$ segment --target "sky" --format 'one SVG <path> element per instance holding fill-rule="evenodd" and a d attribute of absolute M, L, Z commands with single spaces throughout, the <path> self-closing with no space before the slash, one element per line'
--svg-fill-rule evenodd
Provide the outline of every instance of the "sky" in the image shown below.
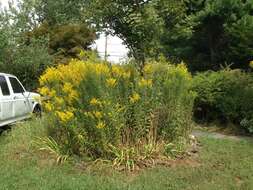
<path fill-rule="evenodd" d="M 115 36 L 108 36 L 108 60 L 115 63 L 119 63 L 127 58 L 127 54 L 128 50 L 126 46 L 124 44 L 123 46 L 123 41 L 119 38 Z M 99 54 L 102 58 L 104 58 L 105 46 L 105 35 L 102 34 L 98 40 L 96 40 L 95 45 L 94 43 L 93 48 L 95 48 L 98 50 Z M 7 6 L 8 4 L 8 0 L 0 0 L 0 1 L 3 6 Z M 15 0 L 14 1 L 15 3 Z"/>
<path fill-rule="evenodd" d="M 108 56 L 108 60 L 115 63 L 119 63 L 127 58 L 128 49 L 127 48 L 124 44 L 123 46 L 123 41 L 119 38 L 115 36 L 108 36 Z M 103 33 L 97 41 L 96 39 L 96 44 L 94 45 L 97 49 L 100 55 L 100 56 L 104 58 L 105 46 L 105 36 Z"/>

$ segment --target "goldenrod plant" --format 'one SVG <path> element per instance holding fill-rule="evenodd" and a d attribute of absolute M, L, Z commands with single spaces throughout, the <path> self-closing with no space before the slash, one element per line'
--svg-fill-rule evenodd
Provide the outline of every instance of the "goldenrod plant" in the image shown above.
<path fill-rule="evenodd" d="M 192 107 L 194 98 L 194 94 L 189 90 L 191 85 L 191 76 L 183 63 L 176 66 L 168 64 L 146 64 L 143 75 L 140 75 L 136 68 L 132 65 L 110 65 L 103 63 L 88 61 L 73 60 L 67 65 L 60 65 L 55 68 L 48 68 L 46 72 L 40 78 L 40 92 L 45 98 L 44 106 L 49 116 L 50 126 L 47 126 L 50 142 L 57 144 L 70 155 L 88 156 L 94 159 L 105 159 L 113 161 L 115 166 L 123 165 L 130 169 L 134 169 L 142 158 L 150 157 L 155 151 L 157 155 L 157 148 L 161 149 L 159 145 L 174 142 L 179 139 L 186 138 L 191 130 L 191 126 Z M 152 147 L 151 151 L 146 151 L 146 147 Z"/>

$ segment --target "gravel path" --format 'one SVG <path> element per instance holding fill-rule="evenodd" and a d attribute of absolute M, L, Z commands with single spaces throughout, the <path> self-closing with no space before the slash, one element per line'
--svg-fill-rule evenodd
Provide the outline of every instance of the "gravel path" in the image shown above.
<path fill-rule="evenodd" d="M 226 135 L 218 133 L 212 132 L 203 131 L 199 130 L 193 130 L 192 135 L 196 136 L 197 137 L 208 137 L 216 139 L 228 139 L 238 141 L 245 140 L 252 141 L 253 143 L 253 137 L 239 136 Z"/>

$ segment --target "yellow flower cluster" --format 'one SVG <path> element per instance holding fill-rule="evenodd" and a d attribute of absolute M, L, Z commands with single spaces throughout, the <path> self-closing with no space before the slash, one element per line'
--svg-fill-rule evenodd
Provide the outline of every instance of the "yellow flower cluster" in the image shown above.
<path fill-rule="evenodd" d="M 117 84 L 117 80 L 113 78 L 108 78 L 110 79 L 106 79 L 106 83 L 107 87 L 112 87 L 112 88 L 116 86 Z"/>
<path fill-rule="evenodd" d="M 183 63 L 178 64 L 176 68 L 177 68 L 177 70 L 181 72 L 181 73 L 185 75 L 189 75 L 188 69 L 186 65 L 182 62 Z"/>
<path fill-rule="evenodd" d="M 79 84 L 85 76 L 88 70 L 87 65 L 91 65 L 91 63 L 86 65 L 81 61 L 76 60 L 72 60 L 68 65 L 59 65 L 58 67 L 54 68 L 55 67 L 49 68 L 47 69 L 44 75 L 41 76 L 39 81 L 41 86 L 46 86 L 50 84 L 51 85 L 55 84 L 62 81 L 67 81 L 74 86 L 78 86 Z"/>
<path fill-rule="evenodd" d="M 41 95 L 46 96 L 50 98 L 52 98 L 56 96 L 56 91 L 53 89 L 48 89 L 50 88 L 43 86 L 45 87 L 40 88 L 39 91 Z"/>
<path fill-rule="evenodd" d="M 49 112 L 53 111 L 54 108 L 52 104 L 50 103 L 45 103 L 44 106 L 45 110 Z"/>
<path fill-rule="evenodd" d="M 151 64 L 146 64 L 148 65 L 145 65 L 144 69 L 144 73 L 147 74 L 152 74 L 153 72 L 153 68 Z"/>
<path fill-rule="evenodd" d="M 103 64 L 96 64 L 95 67 L 96 74 L 100 75 L 104 75 L 108 76 L 110 73 L 110 69 L 107 65 Z"/>
<path fill-rule="evenodd" d="M 99 121 L 97 125 L 96 124 L 96 128 L 101 129 L 105 128 L 106 126 L 106 125 L 103 121 Z"/>
<path fill-rule="evenodd" d="M 100 120 L 103 116 L 103 114 L 99 111 L 94 111 L 93 113 L 95 117 L 96 118 Z"/>
<path fill-rule="evenodd" d="M 74 116 L 74 114 L 72 112 L 68 111 L 63 112 L 57 111 L 56 110 L 56 114 L 60 121 L 60 122 L 65 124 L 66 123 L 72 120 Z"/>
<path fill-rule="evenodd" d="M 60 72 L 59 74 L 59 70 L 58 72 L 57 68 L 54 68 L 52 67 L 47 69 L 45 74 L 41 76 L 39 81 L 40 83 L 40 85 L 46 85 L 49 81 L 53 81 L 58 80 Z"/>
<path fill-rule="evenodd" d="M 249 62 L 251 63 L 249 64 L 252 69 L 253 67 L 253 60 Z"/>
<path fill-rule="evenodd" d="M 138 83 L 139 86 L 142 87 L 152 87 L 153 83 L 152 79 L 147 79 L 141 78 L 141 79 Z"/>
<path fill-rule="evenodd" d="M 136 69 L 130 66 L 126 66 L 114 65 L 110 66 L 102 63 L 95 63 L 87 61 L 72 60 L 68 65 L 60 65 L 55 68 L 49 68 L 40 78 L 40 83 L 41 87 L 39 91 L 43 96 L 47 97 L 47 102 L 44 103 L 45 110 L 54 114 L 61 123 L 67 123 L 74 119 L 74 115 L 76 115 L 80 112 L 84 117 L 84 115 L 93 120 L 97 123 L 96 128 L 104 128 L 106 125 L 104 119 L 107 117 L 113 117 L 115 116 L 114 112 L 120 113 L 125 111 L 128 107 L 122 103 L 114 106 L 117 101 L 119 94 L 112 94 L 112 93 L 120 91 L 121 84 L 126 85 L 121 88 L 124 89 L 132 89 L 132 92 L 125 102 L 129 102 L 131 104 L 135 104 L 141 100 L 141 96 L 139 93 L 147 88 L 152 89 L 153 85 L 153 73 L 165 72 L 174 77 L 178 75 L 183 77 L 190 76 L 185 65 L 180 63 L 178 66 L 173 66 L 154 64 L 147 64 L 144 68 L 144 76 L 140 77 L 137 73 Z M 95 97 L 87 100 L 90 106 L 87 109 L 79 107 L 80 100 L 84 95 L 80 89 L 80 85 L 90 82 L 89 76 L 94 75 L 94 85 L 101 85 L 98 87 L 105 91 L 99 99 Z M 109 91 L 113 88 L 118 89 L 116 90 Z M 102 89 L 104 87 L 108 87 L 108 89 Z"/>
<path fill-rule="evenodd" d="M 64 103 L 64 99 L 60 97 L 55 97 L 55 102 L 57 106 L 61 107 Z"/>
<path fill-rule="evenodd" d="M 95 106 L 101 106 L 102 104 L 102 102 L 96 98 L 92 98 L 90 101 L 90 105 Z"/>
<path fill-rule="evenodd" d="M 103 117 L 103 113 L 99 111 L 91 111 L 89 112 L 84 112 L 84 115 L 87 117 L 94 119 L 101 120 Z"/>
<path fill-rule="evenodd" d="M 125 69 L 121 66 L 117 66 L 115 65 L 113 66 L 111 71 L 112 71 L 113 76 L 120 78 L 122 78 L 126 79 L 130 78 L 131 74 L 131 72 L 129 70 Z"/>
<path fill-rule="evenodd" d="M 139 94 L 135 92 L 136 93 L 132 93 L 134 94 L 128 98 L 130 98 L 130 102 L 133 104 L 139 101 L 140 99 L 141 98 Z"/>
<path fill-rule="evenodd" d="M 71 102 L 78 99 L 78 93 L 74 88 L 74 87 L 71 83 L 67 82 L 63 84 L 62 91 L 64 92 L 66 101 L 70 104 L 73 103 Z"/>

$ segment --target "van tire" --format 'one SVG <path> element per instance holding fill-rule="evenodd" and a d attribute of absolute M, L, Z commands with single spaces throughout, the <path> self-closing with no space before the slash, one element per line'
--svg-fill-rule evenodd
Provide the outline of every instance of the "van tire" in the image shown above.
<path fill-rule="evenodd" d="M 34 109 L 33 112 L 34 116 L 38 118 L 41 118 L 42 116 L 42 110 L 40 105 L 38 104 L 37 104 Z"/>

